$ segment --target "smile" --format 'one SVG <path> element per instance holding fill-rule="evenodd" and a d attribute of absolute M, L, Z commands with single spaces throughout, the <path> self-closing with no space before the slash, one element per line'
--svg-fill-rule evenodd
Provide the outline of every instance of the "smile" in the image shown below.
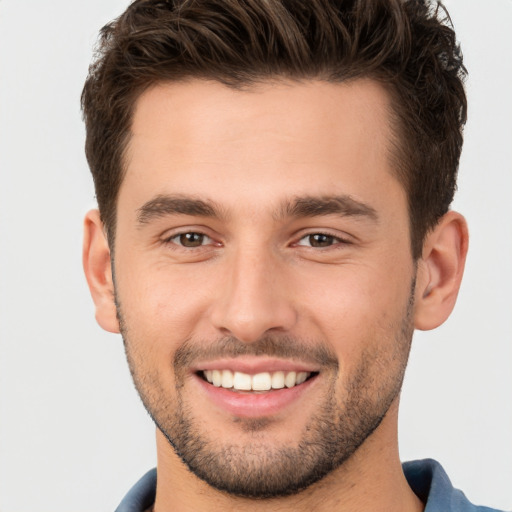
<path fill-rule="evenodd" d="M 286 388 L 292 388 L 302 384 L 312 376 L 315 372 L 305 372 L 285 371 L 263 372 L 252 375 L 247 373 L 225 369 L 226 370 L 204 370 L 200 372 L 205 380 L 214 386 L 237 391 L 263 391 L 276 390 Z"/>
<path fill-rule="evenodd" d="M 324 380 L 321 376 L 321 366 L 313 363 L 257 356 L 245 356 L 212 361 L 198 361 L 192 370 L 193 380 L 200 393 L 210 404 L 233 417 L 248 418 L 276 417 L 292 407 L 302 407 L 304 397 L 312 395 Z"/>

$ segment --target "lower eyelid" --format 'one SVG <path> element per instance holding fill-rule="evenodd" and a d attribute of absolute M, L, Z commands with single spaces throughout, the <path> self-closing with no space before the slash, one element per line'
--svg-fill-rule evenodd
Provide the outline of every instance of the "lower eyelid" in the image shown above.
<path fill-rule="evenodd" d="M 167 244 L 171 244 L 175 245 L 179 247 L 188 248 L 196 248 L 203 247 L 212 243 L 213 243 L 213 239 L 207 235 L 198 231 L 184 231 L 186 232 L 175 233 L 170 236 L 163 238 L 162 242 Z M 178 241 L 180 237 L 187 234 L 195 234 L 203 236 L 203 243 L 196 247 L 187 247 L 183 245 Z"/>
<path fill-rule="evenodd" d="M 312 247 L 312 246 L 308 244 L 303 244 L 299 242 L 303 242 L 302 241 L 307 239 L 312 236 L 317 235 L 321 235 L 332 238 L 333 242 L 331 246 L 333 246 L 337 244 L 348 244 L 352 243 L 348 240 L 328 233 L 318 232 L 314 232 L 316 233 L 311 233 L 303 236 L 299 238 L 297 242 L 293 245 L 297 245 L 305 247 Z"/>
<path fill-rule="evenodd" d="M 189 249 L 199 249 L 211 245 L 218 247 L 224 245 L 218 242 L 217 242 L 208 235 L 199 231 L 184 231 L 167 236 L 161 239 L 162 243 L 174 245 L 180 248 Z M 316 232 L 304 235 L 292 244 L 296 246 L 307 247 L 314 249 L 328 249 L 337 245 L 349 245 L 353 243 L 349 240 L 329 233 L 321 232 Z M 179 243 L 179 237 L 188 233 L 192 233 L 203 236 L 203 242 L 201 245 L 194 247 L 188 247 Z M 325 247 L 315 247 L 307 243 L 300 243 L 304 240 L 313 235 L 324 235 L 332 238 L 332 244 Z"/>

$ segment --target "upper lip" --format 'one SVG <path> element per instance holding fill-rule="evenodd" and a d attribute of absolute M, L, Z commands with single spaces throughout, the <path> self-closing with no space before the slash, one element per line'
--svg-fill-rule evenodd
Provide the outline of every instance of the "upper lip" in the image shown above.
<path fill-rule="evenodd" d="M 193 371 L 196 372 L 207 370 L 229 370 L 233 372 L 239 372 L 252 375 L 260 373 L 281 371 L 288 372 L 294 371 L 297 372 L 319 372 L 318 366 L 303 362 L 286 359 L 267 358 L 263 356 L 242 356 L 244 357 L 218 359 L 201 362 L 194 364 Z"/>

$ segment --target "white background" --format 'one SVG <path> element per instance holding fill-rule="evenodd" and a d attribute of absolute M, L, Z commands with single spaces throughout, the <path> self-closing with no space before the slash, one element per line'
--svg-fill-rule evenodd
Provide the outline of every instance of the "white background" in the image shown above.
<path fill-rule="evenodd" d="M 81 269 L 81 221 L 86 210 L 94 205 L 94 191 L 83 153 L 84 133 L 79 110 L 79 97 L 99 28 L 125 8 L 128 0 L 0 0 L 0 512 L 68 512 L 111 511 L 138 477 L 155 463 L 154 430 L 134 391 L 126 368 L 120 337 L 103 333 L 94 321 L 92 305 Z M 470 108 L 455 208 L 466 214 L 471 230 L 470 256 L 459 302 L 451 319 L 438 331 L 416 335 L 403 395 L 401 419 L 401 455 L 404 460 L 431 456 L 441 461 L 456 486 L 464 489 L 471 501 L 512 510 L 512 297 L 512 0 L 447 0 L 470 73 L 468 88 Z"/>

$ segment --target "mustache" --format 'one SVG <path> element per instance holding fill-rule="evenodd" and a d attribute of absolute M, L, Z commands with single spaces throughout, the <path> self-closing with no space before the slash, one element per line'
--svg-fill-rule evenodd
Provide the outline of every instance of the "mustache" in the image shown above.
<path fill-rule="evenodd" d="M 174 366 L 176 370 L 190 367 L 194 362 L 199 360 L 204 361 L 222 358 L 235 358 L 243 356 L 263 356 L 297 360 L 326 368 L 338 369 L 338 360 L 333 350 L 323 342 L 310 342 L 289 336 L 268 335 L 256 341 L 248 343 L 241 341 L 235 337 L 224 337 L 215 341 L 196 341 L 192 339 L 188 339 L 176 350 L 174 358 Z"/>

